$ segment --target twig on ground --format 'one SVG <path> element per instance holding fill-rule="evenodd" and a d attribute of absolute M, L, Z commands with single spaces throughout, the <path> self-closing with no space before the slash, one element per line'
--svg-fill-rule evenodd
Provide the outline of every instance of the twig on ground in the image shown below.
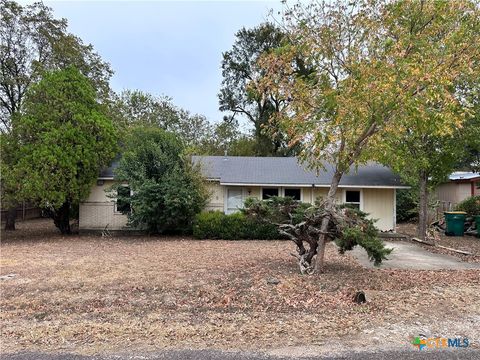
<path fill-rule="evenodd" d="M 410 238 L 414 241 L 427 245 L 431 246 L 435 246 L 435 244 L 427 241 L 425 241 L 415 237 Z"/>
<path fill-rule="evenodd" d="M 473 253 L 461 250 L 458 250 L 453 248 L 447 247 L 440 245 L 436 245 L 436 247 L 437 247 L 451 251 L 466 255 L 473 255 Z"/>
<path fill-rule="evenodd" d="M 416 242 L 418 242 L 427 245 L 440 248 L 443 249 L 455 252 L 466 255 L 473 255 L 473 253 L 448 247 L 440 245 L 426 241 L 420 239 L 415 237 L 412 237 L 411 239 Z"/>

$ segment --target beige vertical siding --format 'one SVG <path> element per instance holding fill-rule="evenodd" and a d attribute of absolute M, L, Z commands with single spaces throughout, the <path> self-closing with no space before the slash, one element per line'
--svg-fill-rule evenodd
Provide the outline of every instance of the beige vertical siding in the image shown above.
<path fill-rule="evenodd" d="M 106 191 L 113 183 L 113 181 L 105 181 L 102 186 L 94 185 L 88 199 L 80 204 L 79 224 L 80 230 L 97 230 L 104 229 L 107 224 L 109 230 L 119 230 L 126 229 L 127 221 L 127 216 L 120 213 L 115 212 L 115 204 L 114 199 L 108 197 Z M 394 189 L 362 189 L 362 207 L 365 212 L 369 213 L 372 218 L 379 219 L 376 225 L 381 230 L 390 230 L 394 228 Z M 206 207 L 206 211 L 224 211 L 226 187 L 221 185 L 217 182 L 210 182 L 208 185 L 211 195 L 209 202 Z M 302 189 L 302 201 L 312 203 L 317 197 L 326 197 L 329 188 L 316 188 L 306 187 Z M 244 200 L 248 197 L 252 197 L 261 198 L 262 187 L 255 186 L 247 187 L 242 187 Z M 345 189 L 339 189 L 337 196 L 338 204 L 343 202 Z M 283 194 L 283 189 L 281 189 L 279 194 Z"/>
<path fill-rule="evenodd" d="M 305 202 L 309 203 L 313 203 L 315 199 L 313 196 L 313 192 L 311 187 L 307 187 L 309 188 L 302 188 L 302 201 Z"/>
<path fill-rule="evenodd" d="M 260 199 L 261 197 L 262 191 L 261 187 L 257 187 L 251 186 L 252 187 L 247 187 L 243 188 L 243 196 L 245 200 L 248 196 L 249 197 Z"/>
<path fill-rule="evenodd" d="M 315 188 L 314 191 L 314 200 L 318 199 L 319 198 L 323 198 L 327 196 L 328 194 L 329 188 L 325 188 L 321 187 L 323 188 Z M 336 199 L 337 203 L 342 203 L 343 201 L 343 194 L 341 189 L 338 189 L 337 193 L 336 194 Z"/>
<path fill-rule="evenodd" d="M 210 191 L 210 198 L 205 210 L 210 211 L 224 211 L 224 187 L 219 184 L 219 182 L 209 182 L 207 186 L 208 186 L 208 190 Z"/>
<path fill-rule="evenodd" d="M 437 187 L 435 194 L 438 200 L 445 203 L 449 203 L 453 205 L 453 206 L 457 204 L 467 198 L 471 196 L 471 183 L 460 183 L 450 182 L 448 183 L 442 184 Z"/>
<path fill-rule="evenodd" d="M 382 231 L 394 230 L 394 218 L 395 212 L 394 193 L 394 189 L 362 189 L 362 207 L 365 212 L 369 213 L 371 218 L 379 219 L 376 225 Z M 223 186 L 218 183 L 212 183 L 211 187 L 213 190 L 213 196 L 205 210 L 215 210 L 224 211 L 224 206 L 225 200 L 224 195 L 227 187 Z M 315 188 L 307 187 L 302 189 L 302 201 L 311 203 L 320 197 L 325 197 L 328 192 L 328 188 Z M 248 197 L 252 197 L 261 198 L 262 187 L 252 186 L 242 187 L 244 200 Z M 336 196 L 337 203 L 343 203 L 344 199 L 344 193 L 345 189 L 340 188 Z"/>
<path fill-rule="evenodd" d="M 447 202 L 449 203 L 456 202 L 456 184 L 452 183 L 446 183 L 438 186 L 435 192 L 437 199 L 443 202 Z"/>
<path fill-rule="evenodd" d="M 79 230 L 103 230 L 108 225 L 108 230 L 122 230 L 126 228 L 127 222 L 127 216 L 120 213 L 115 212 L 115 204 L 114 199 L 107 197 L 107 193 L 106 191 L 113 183 L 113 181 L 104 181 L 103 185 L 99 186 L 95 184 L 92 189 L 88 199 L 80 204 L 79 209 Z"/>
<path fill-rule="evenodd" d="M 393 189 L 363 189 L 351 189 L 354 190 L 361 190 L 361 202 L 362 210 L 370 214 L 369 217 L 373 219 L 380 219 L 376 222 L 376 226 L 381 230 L 384 231 L 394 230 L 394 216 L 395 212 L 394 191 Z M 336 195 L 336 200 L 338 204 L 344 203 L 346 188 L 339 188 Z M 315 198 L 327 197 L 328 188 L 315 188 Z"/>
<path fill-rule="evenodd" d="M 471 183 L 459 183 L 457 187 L 457 196 L 458 202 L 460 202 L 472 196 Z"/>
<path fill-rule="evenodd" d="M 377 228 L 384 231 L 394 230 L 395 203 L 394 196 L 395 193 L 393 189 L 363 189 L 363 211 L 369 213 L 369 217 L 373 219 L 379 219 L 376 223 Z"/>
<path fill-rule="evenodd" d="M 313 201 L 317 200 L 317 199 L 326 197 L 328 192 L 328 188 L 314 188 L 313 193 Z"/>

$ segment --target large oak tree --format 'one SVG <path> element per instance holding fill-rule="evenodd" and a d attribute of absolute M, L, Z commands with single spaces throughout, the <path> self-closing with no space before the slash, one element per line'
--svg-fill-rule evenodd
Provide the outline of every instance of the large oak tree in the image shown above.
<path fill-rule="evenodd" d="M 224 52 L 221 66 L 223 79 L 219 95 L 220 111 L 229 112 L 228 121 L 245 119 L 254 126 L 255 150 L 256 155 L 264 156 L 271 155 L 282 155 L 289 152 L 288 141 L 272 119 L 272 114 L 278 111 L 284 100 L 269 92 L 261 91 L 256 86 L 263 76 L 264 71 L 258 64 L 258 60 L 262 55 L 273 51 L 282 46 L 285 40 L 285 35 L 280 28 L 270 23 L 265 23 L 251 29 L 243 28 L 236 33 L 236 39 L 231 50 Z"/>
<path fill-rule="evenodd" d="M 289 38 L 289 44 L 263 58 L 262 67 L 265 73 L 258 91 L 270 91 L 275 97 L 286 100 L 283 107 L 275 114 L 274 121 L 280 124 L 292 140 L 292 144 L 299 144 L 302 148 L 301 157 L 310 167 L 321 168 L 330 164 L 335 169 L 326 201 L 327 210 L 332 207 L 342 176 L 357 166 L 377 157 L 380 143 L 390 134 L 404 130 L 405 121 L 416 121 L 409 113 L 427 119 L 431 104 L 435 104 L 439 126 L 446 130 L 465 121 L 465 114 L 458 110 L 456 98 L 452 96 L 451 86 L 461 78 L 478 76 L 478 67 L 473 66 L 479 57 L 480 16 L 478 4 L 471 1 L 383 1 L 379 0 L 339 1 L 305 4 L 300 3 L 284 11 L 283 26 Z M 325 216 L 318 242 L 314 247 L 318 247 L 317 270 L 323 266 L 326 235 L 330 219 Z M 306 76 L 300 76 L 295 72 L 294 63 L 296 58 L 302 58 L 313 72 Z"/>

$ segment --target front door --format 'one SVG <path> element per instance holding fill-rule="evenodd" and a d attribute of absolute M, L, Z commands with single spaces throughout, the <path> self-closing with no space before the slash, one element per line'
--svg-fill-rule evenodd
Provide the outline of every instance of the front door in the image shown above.
<path fill-rule="evenodd" d="M 227 205 L 226 214 L 230 214 L 235 212 L 242 208 L 243 206 L 242 189 L 240 188 L 231 188 L 227 189 Z"/>

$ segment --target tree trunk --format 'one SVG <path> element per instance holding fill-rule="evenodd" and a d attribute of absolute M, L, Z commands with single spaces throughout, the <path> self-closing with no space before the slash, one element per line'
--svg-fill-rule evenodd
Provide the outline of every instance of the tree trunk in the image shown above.
<path fill-rule="evenodd" d="M 70 221 L 70 201 L 66 200 L 62 206 L 58 209 L 54 210 L 53 214 L 53 218 L 55 226 L 59 229 L 62 234 L 71 234 Z"/>
<path fill-rule="evenodd" d="M 417 232 L 417 236 L 421 239 L 425 241 L 426 237 L 428 218 L 428 176 L 425 172 L 421 172 L 419 176 L 419 222 Z"/>
<path fill-rule="evenodd" d="M 8 208 L 6 217 L 5 230 L 7 231 L 11 231 L 15 230 L 15 226 L 16 214 L 17 211 L 16 206 L 13 206 Z"/>
<path fill-rule="evenodd" d="M 320 273 L 323 269 L 324 265 L 324 259 L 326 239 L 327 239 L 326 233 L 327 233 L 330 220 L 330 216 L 325 216 L 322 220 L 321 229 L 321 233 L 319 237 L 318 244 L 318 251 L 315 263 L 315 271 Z M 344 173 L 336 170 L 331 183 L 329 191 L 325 200 L 325 208 L 328 210 L 332 209 L 335 203 L 335 198 L 338 188 L 339 183 Z"/>

